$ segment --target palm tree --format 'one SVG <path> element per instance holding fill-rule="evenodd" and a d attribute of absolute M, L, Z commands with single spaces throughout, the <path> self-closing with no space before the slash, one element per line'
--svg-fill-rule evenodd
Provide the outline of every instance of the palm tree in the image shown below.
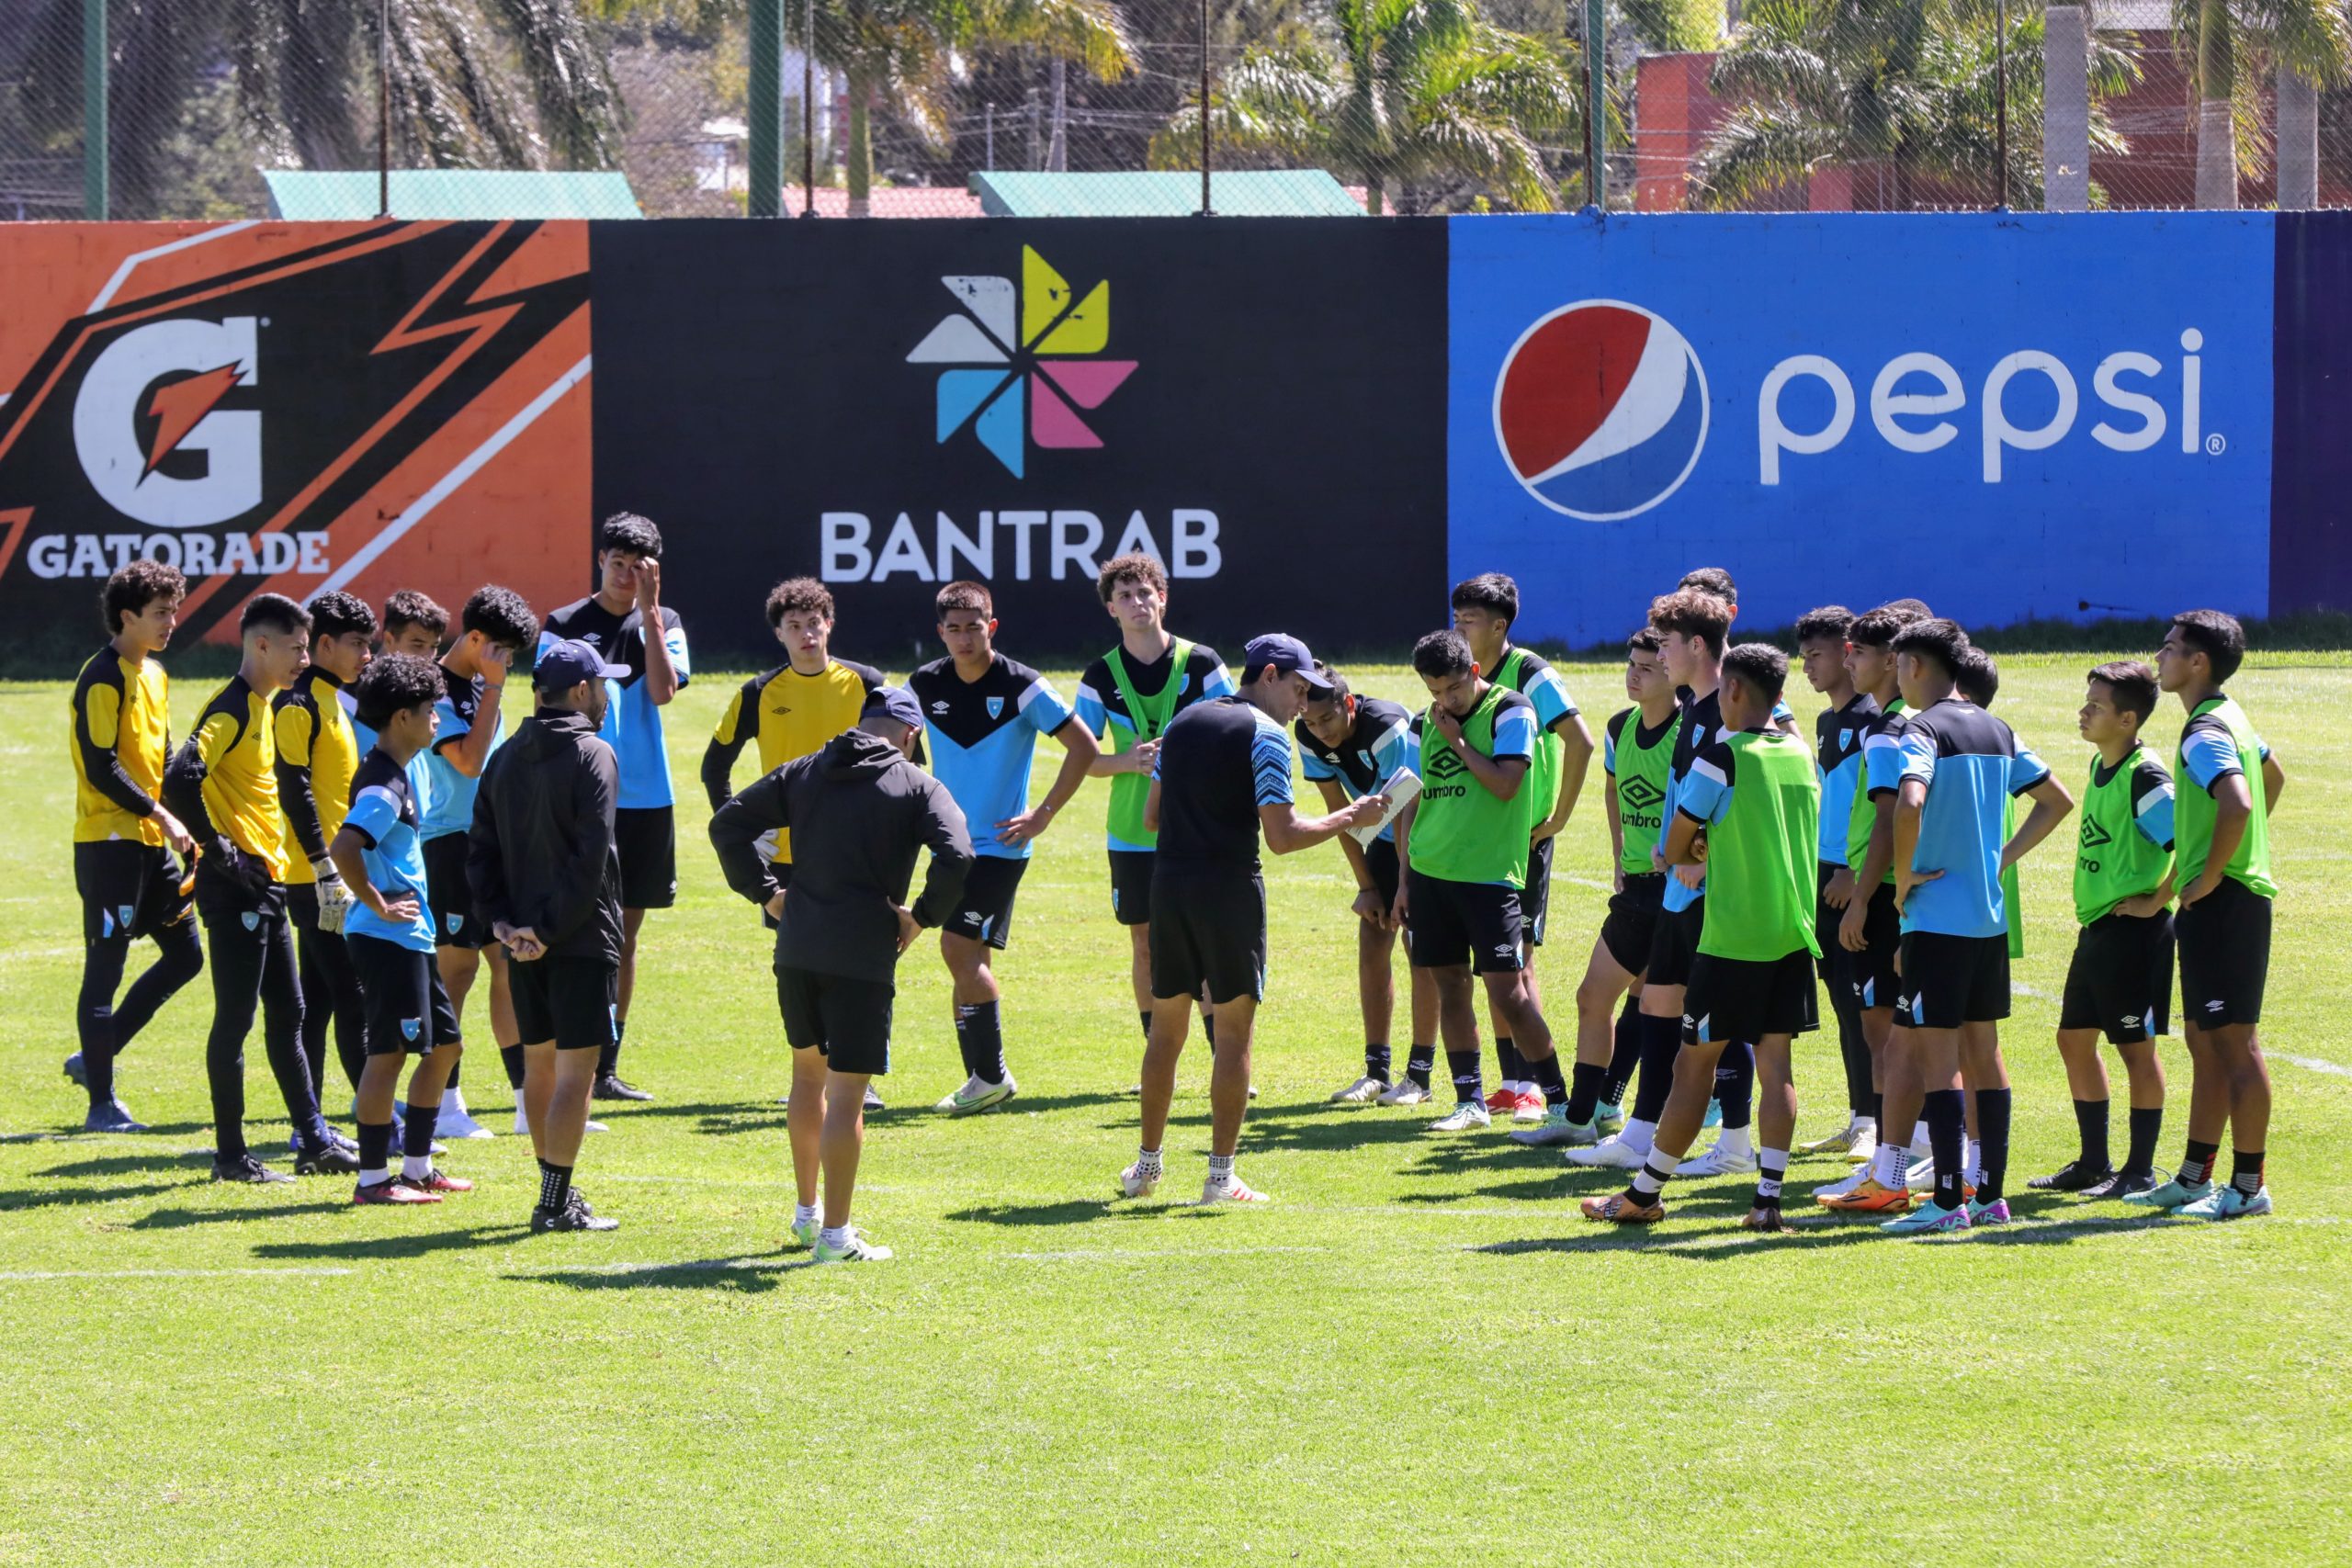
<path fill-rule="evenodd" d="M 1299 29 L 1247 50 L 1226 76 L 1210 109 L 1211 134 L 1227 149 L 1356 175 L 1364 180 L 1370 211 L 1381 212 L 1387 183 L 1459 185 L 1526 210 L 1550 210 L 1557 193 L 1541 138 L 1580 136 L 1583 117 L 1573 62 L 1540 40 L 1496 28 L 1479 16 L 1473 0 L 1334 0 L 1331 16 L 1336 48 Z M 1199 105 L 1177 115 L 1153 144 L 1154 163 L 1186 167 L 1197 153 Z"/>
<path fill-rule="evenodd" d="M 1826 167 L 1846 167 L 1874 184 L 1873 205 L 1900 210 L 1921 197 L 1923 186 L 1990 191 L 1998 156 L 1995 119 L 2002 51 L 1993 6 L 1972 0 L 1753 0 L 1713 73 L 1713 90 L 1737 106 L 1718 128 L 1700 160 L 1693 181 L 1702 200 L 1722 207 L 1770 197 Z M 2025 206 L 2041 203 L 2041 14 L 2022 3 L 2009 16 L 2006 51 L 2010 136 L 2007 188 Z M 2089 46 L 2091 144 L 2104 151 L 2121 152 L 2125 146 L 2104 112 L 2101 101 L 2128 90 L 2140 73 L 2132 53 L 2094 36 Z"/>
<path fill-rule="evenodd" d="M 787 36 L 803 48 L 813 12 L 815 36 L 811 57 L 843 74 L 849 119 L 844 181 L 850 216 L 866 215 L 874 174 L 871 123 L 874 108 L 881 106 L 934 146 L 947 142 L 952 88 L 963 73 L 962 50 L 977 46 L 1029 46 L 1057 59 L 1077 62 L 1101 80 L 1115 79 L 1133 69 L 1133 51 L 1120 13 L 1106 0 L 818 0 L 810 6 L 787 2 Z"/>
<path fill-rule="evenodd" d="M 2259 127 L 2253 92 L 2256 75 L 2238 71 L 2240 53 L 2275 62 L 2281 102 L 2304 97 L 2304 90 L 2340 85 L 2352 74 L 2352 23 L 2341 0 L 2175 0 L 2175 30 L 2192 51 L 2198 96 L 2196 203 L 2199 209 L 2235 209 L 2241 164 L 2259 150 L 2258 128 L 2240 144 L 2241 119 Z"/>
<path fill-rule="evenodd" d="M 370 166 L 375 163 L 379 0 L 171 0 L 166 4 L 111 7 L 112 96 L 117 130 L 108 146 L 120 215 L 155 215 L 172 199 L 165 152 L 175 130 L 226 81 L 234 99 L 240 133 L 254 158 L 286 166 L 330 169 Z M 403 166 L 521 169 L 616 166 L 624 110 L 591 9 L 624 10 L 632 0 L 380 0 L 387 15 L 393 162 Z M 81 130 L 81 0 L 36 0 L 41 6 L 25 71 L 24 100 L 31 121 L 53 139 L 67 141 Z"/>

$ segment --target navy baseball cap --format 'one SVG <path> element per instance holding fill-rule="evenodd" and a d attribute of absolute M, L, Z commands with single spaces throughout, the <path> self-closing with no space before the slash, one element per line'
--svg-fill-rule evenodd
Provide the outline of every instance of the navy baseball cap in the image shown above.
<path fill-rule="evenodd" d="M 578 639 L 564 639 L 552 644 L 537 657 L 533 674 L 534 686 L 543 692 L 563 692 L 592 679 L 620 680 L 632 673 L 628 666 L 607 663 L 592 645 Z"/>
<path fill-rule="evenodd" d="M 1299 673 L 1310 688 L 1322 693 L 1334 689 L 1329 677 L 1317 671 L 1315 658 L 1304 641 L 1286 634 L 1270 633 L 1250 639 L 1244 651 L 1245 682 L 1270 664 L 1282 673 Z"/>
<path fill-rule="evenodd" d="M 861 719 L 883 716 L 902 724 L 919 733 L 926 728 L 921 705 L 911 693 L 903 687 L 883 686 L 869 693 L 862 708 Z"/>

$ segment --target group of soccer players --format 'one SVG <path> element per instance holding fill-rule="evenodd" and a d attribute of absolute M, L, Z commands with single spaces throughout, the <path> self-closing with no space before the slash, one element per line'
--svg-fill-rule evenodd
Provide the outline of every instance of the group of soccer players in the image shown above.
<path fill-rule="evenodd" d="M 937 923 L 966 1078 L 937 1108 L 969 1116 L 1015 1096 L 996 973 L 1032 847 L 1091 776 L 1108 776 L 1110 909 L 1129 933 L 1132 986 L 1144 1035 L 1142 1140 L 1119 1185 L 1138 1197 L 1160 1182 L 1169 1100 L 1195 1003 L 1216 1059 L 1207 1202 L 1264 1201 L 1236 1168 L 1267 948 L 1259 840 L 1281 854 L 1337 840 L 1354 884 L 1363 1063 L 1335 1102 L 1428 1102 L 1442 1047 L 1454 1100 L 1432 1131 L 1468 1132 L 1508 1115 L 1515 1141 L 1632 1174 L 1624 1191 L 1582 1203 L 1596 1221 L 1654 1223 L 1671 1177 L 1754 1173 L 1750 1229 L 1779 1230 L 1797 1112 L 1791 1044 L 1816 1026 L 1818 979 L 1838 1028 L 1849 1126 L 1804 1150 L 1844 1149 L 1856 1169 L 1815 1199 L 1917 1235 L 2006 1223 L 2011 1092 L 1997 1035 L 2021 931 L 2013 870 L 2076 802 L 1993 712 L 1994 660 L 1917 601 L 1813 611 L 1796 627 L 1803 673 L 1826 702 L 1809 749 L 1784 698 L 1790 660 L 1766 643 L 1731 644 L 1736 590 L 1719 569 L 1690 572 L 1627 641 L 1626 705 L 1602 728 L 1611 896 L 1561 1039 L 1536 981 L 1557 836 L 1582 797 L 1596 741 L 1555 671 L 1510 638 L 1520 592 L 1498 572 L 1456 586 L 1451 624 L 1414 648 L 1424 707 L 1367 697 L 1287 635 L 1253 638 L 1238 682 L 1216 653 L 1168 629 L 1169 579 L 1148 555 L 1104 562 L 1096 585 L 1119 642 L 1083 671 L 1073 701 L 1001 651 L 988 588 L 950 582 L 935 601 L 944 655 L 891 692 L 879 671 L 833 657 L 831 595 L 808 578 L 779 583 L 765 608 L 786 659 L 733 694 L 700 768 L 714 812 L 731 799 L 738 756 L 755 740 L 763 776 L 816 751 L 876 709 L 921 716 L 929 765 L 967 827 L 970 868 Z M 241 664 L 175 748 L 161 664 L 185 586 L 171 568 L 134 561 L 105 586 L 106 646 L 85 664 L 72 698 L 75 859 L 87 950 L 70 1074 L 88 1087 L 90 1131 L 142 1131 L 115 1092 L 116 1057 L 212 950 L 209 1066 L 220 1180 L 284 1182 L 243 1138 L 243 1044 L 256 1020 L 293 1131 L 294 1172 L 354 1174 L 358 1203 L 432 1203 L 471 1184 L 434 1166 L 437 1136 L 486 1137 L 459 1089 L 463 1013 L 487 962 L 490 1027 L 543 1172 L 534 1230 L 609 1229 L 570 1182 L 590 1099 L 650 1099 L 617 1073 L 646 913 L 674 903 L 678 863 L 662 711 L 691 676 L 684 627 L 660 602 L 660 531 L 628 513 L 600 526 L 597 592 L 538 619 L 517 594 L 485 586 L 451 618 L 426 597 L 256 596 L 243 610 Z M 2176 616 L 2154 668 L 2122 660 L 2090 671 L 2080 724 L 2091 758 L 2074 880 L 2079 934 L 2057 1032 L 2082 1134 L 2078 1155 L 2036 1185 L 2218 1217 L 2261 1213 L 2269 1085 L 2257 1038 L 2272 897 L 2267 827 L 2285 776 L 2223 686 L 2244 658 L 2244 632 L 2223 613 Z M 2165 1086 L 2158 1055 L 2177 945 L 2192 1082 L 2186 1158 L 2169 1181 L 2154 1169 Z M 2102 1033 L 2124 1059 L 2131 1103 L 2127 1156 L 2111 1160 Z M 2172 776 L 2139 739 L 2163 691 L 2188 714 Z M 591 846 L 584 881 L 554 887 L 550 832 L 577 811 Z M 355 1139 L 322 1111 L 328 1033 L 354 1095 Z M 1393 956 L 1401 934 L 1409 964 L 1408 1050 L 1396 1065 Z M 1302 818 L 1291 796 L 1293 735 L 1329 815 Z M 1051 788 L 1029 799 L 1037 738 L 1064 749 Z M 783 828 L 761 846 L 788 901 L 794 851 Z M 118 1000 L 130 944 L 143 936 L 158 954 Z M 1477 1023 L 1482 992 L 1498 1067 L 1488 1092 Z M 518 728 L 541 727 L 523 763 L 498 761 Z M 504 695 L 522 658 L 537 711 Z M 813 1214 L 814 1143 L 796 1235 Z M 572 806 L 535 797 L 560 773 Z M 857 1242 L 825 1260 L 888 1255 Z"/>

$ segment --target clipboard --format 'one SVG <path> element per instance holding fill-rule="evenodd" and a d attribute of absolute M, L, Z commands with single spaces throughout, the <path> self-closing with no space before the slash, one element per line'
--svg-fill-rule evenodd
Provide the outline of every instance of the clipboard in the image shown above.
<path fill-rule="evenodd" d="M 1361 845 L 1369 846 L 1420 792 L 1422 784 L 1418 774 L 1408 768 L 1400 768 L 1373 793 L 1386 795 L 1390 802 L 1388 809 L 1374 822 L 1345 829 Z"/>

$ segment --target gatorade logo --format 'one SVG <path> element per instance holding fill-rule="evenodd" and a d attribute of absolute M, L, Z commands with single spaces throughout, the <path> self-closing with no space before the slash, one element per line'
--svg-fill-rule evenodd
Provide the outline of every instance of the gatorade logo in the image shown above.
<path fill-rule="evenodd" d="M 177 529 L 212 526 L 250 512 L 262 502 L 261 412 L 215 406 L 235 388 L 257 385 L 256 317 L 235 316 L 218 321 L 172 318 L 134 329 L 113 340 L 90 366 L 74 401 L 72 425 L 77 457 L 95 491 L 116 512 L 151 526 Z M 198 457 L 164 468 L 165 461 L 183 452 Z"/>

